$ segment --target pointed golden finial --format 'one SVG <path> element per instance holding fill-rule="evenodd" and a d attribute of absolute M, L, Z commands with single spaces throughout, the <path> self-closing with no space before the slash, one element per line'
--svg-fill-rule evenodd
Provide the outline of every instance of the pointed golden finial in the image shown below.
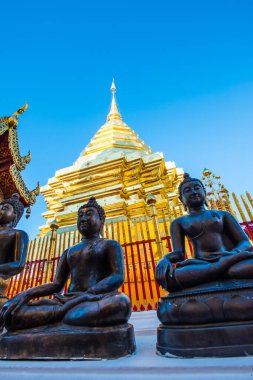
<path fill-rule="evenodd" d="M 10 128 L 15 127 L 18 123 L 18 116 L 26 111 L 28 107 L 28 106 L 27 102 L 26 104 L 16 111 L 8 118 L 8 125 Z"/>
<path fill-rule="evenodd" d="M 111 104 L 110 111 L 107 117 L 107 121 L 114 120 L 122 120 L 122 118 L 118 110 L 117 104 L 116 101 L 115 92 L 116 94 L 116 87 L 114 79 L 113 80 L 110 89 L 112 93 L 112 99 Z"/>
<path fill-rule="evenodd" d="M 116 87 L 115 82 L 113 77 L 112 83 L 110 89 L 113 95 L 114 94 L 116 93 Z"/>
<path fill-rule="evenodd" d="M 17 116 L 18 118 L 18 116 L 26 111 L 28 107 L 28 103 L 25 103 L 24 105 L 13 114 L 13 116 Z"/>

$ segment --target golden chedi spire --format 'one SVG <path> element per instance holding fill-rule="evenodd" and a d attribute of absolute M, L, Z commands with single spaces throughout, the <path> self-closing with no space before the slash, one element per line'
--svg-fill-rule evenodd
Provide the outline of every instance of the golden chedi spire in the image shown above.
<path fill-rule="evenodd" d="M 110 90 L 111 90 L 112 94 L 112 99 L 111 104 L 110 111 L 107 117 L 107 121 L 114 120 L 122 120 L 122 118 L 118 110 L 115 93 L 116 93 L 116 87 L 114 79 L 113 79 Z"/>
<path fill-rule="evenodd" d="M 99 129 L 83 152 L 82 151 L 81 157 L 85 157 L 89 156 L 93 159 L 99 155 L 104 154 L 108 155 L 108 154 L 119 152 L 122 154 L 133 152 L 132 153 L 137 151 L 141 154 L 150 154 L 151 150 L 127 124 L 123 120 L 118 108 L 115 95 L 116 91 L 116 86 L 114 80 L 113 80 L 110 88 L 112 95 L 110 110 L 105 124 Z"/>

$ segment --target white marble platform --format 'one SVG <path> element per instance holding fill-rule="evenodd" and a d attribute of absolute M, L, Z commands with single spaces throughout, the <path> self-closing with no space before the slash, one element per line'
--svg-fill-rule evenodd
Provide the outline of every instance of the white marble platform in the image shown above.
<path fill-rule="evenodd" d="M 135 355 L 115 360 L 106 361 L 14 361 L 0 361 L 0 380 L 63 380 L 68 379 L 79 380 L 83 379 L 94 380 L 99 379 L 103 380 L 152 379 L 185 380 L 189 379 L 196 380 L 211 380 L 226 379 L 228 380 L 253 379 L 253 357 L 231 358 L 208 358 L 188 359 L 166 358 L 155 355 L 156 333 L 156 328 L 159 323 L 155 312 L 151 311 L 149 312 L 133 313 L 131 320 L 135 328 L 137 348 Z"/>

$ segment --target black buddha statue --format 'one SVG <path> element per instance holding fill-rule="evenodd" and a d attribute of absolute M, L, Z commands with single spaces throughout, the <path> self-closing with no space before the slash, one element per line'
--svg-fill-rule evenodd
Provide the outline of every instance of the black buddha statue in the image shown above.
<path fill-rule="evenodd" d="M 0 204 L 0 308 L 7 299 L 6 294 L 8 288 L 9 280 L 11 277 L 21 272 L 24 267 L 27 253 L 29 239 L 27 233 L 21 230 L 15 229 L 18 222 L 22 216 L 24 211 L 24 207 L 18 194 L 14 194 L 9 198 L 3 200 Z"/>
<path fill-rule="evenodd" d="M 124 271 L 123 252 L 119 243 L 113 240 L 108 240 L 100 237 L 105 219 L 104 209 L 95 200 L 92 196 L 87 204 L 81 206 L 78 212 L 77 227 L 82 236 L 81 242 L 69 248 L 62 254 L 53 283 L 44 284 L 27 290 L 17 295 L 5 304 L 0 315 L 0 322 L 8 331 L 29 329 L 31 341 L 35 344 L 34 328 L 41 326 L 49 327 L 48 337 L 45 337 L 47 344 L 39 353 L 35 350 L 40 357 L 44 357 L 50 351 L 52 357 L 58 357 L 71 358 L 77 355 L 83 357 L 114 357 L 123 356 L 133 352 L 135 347 L 133 330 L 127 322 L 131 314 L 131 304 L 129 298 L 118 290 L 124 281 Z M 117 339 L 118 343 L 111 346 L 103 341 L 107 330 L 109 334 L 117 334 L 107 339 Z M 75 325 L 79 329 L 76 336 L 83 337 L 78 349 L 77 343 L 73 341 L 73 330 Z M 67 349 L 66 354 L 59 353 L 59 339 Z M 70 275 L 70 283 L 66 294 L 61 293 Z M 42 298 L 49 295 L 54 296 L 53 300 Z M 23 357 L 29 358 L 32 353 L 27 354 L 27 350 Z M 63 326 L 69 333 L 61 333 Z M 118 327 L 115 333 L 111 326 Z M 54 347 L 54 338 L 58 349 Z M 36 301 L 31 301 L 36 298 L 42 299 Z M 93 329 L 81 330 L 88 327 Z M 84 353 L 80 354 L 83 348 Z M 43 328 L 43 332 L 47 331 Z"/>
<path fill-rule="evenodd" d="M 206 194 L 202 182 L 185 174 L 185 178 L 179 187 L 179 197 L 189 214 L 176 219 L 171 223 L 171 235 L 173 247 L 173 251 L 165 256 L 159 263 L 156 270 L 156 279 L 159 285 L 170 292 L 169 296 L 163 298 L 158 307 L 158 317 L 164 326 L 174 326 L 174 334 L 176 326 L 196 326 L 215 323 L 237 323 L 243 321 L 250 321 L 253 317 L 253 248 L 247 236 L 233 216 L 229 212 L 218 210 L 206 210 Z M 189 239 L 193 247 L 193 259 L 185 259 L 185 238 Z M 171 330 L 161 327 L 158 334 L 158 351 L 165 354 L 159 345 L 168 344 L 160 339 L 163 334 L 169 334 Z M 189 334 L 189 345 L 198 341 Z M 193 355 L 197 355 L 196 349 Z M 208 351 L 212 355 L 213 351 Z"/>

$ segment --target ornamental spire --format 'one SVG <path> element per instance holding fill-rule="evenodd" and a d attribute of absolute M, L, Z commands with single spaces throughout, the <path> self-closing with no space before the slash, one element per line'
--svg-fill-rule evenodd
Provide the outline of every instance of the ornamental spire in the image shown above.
<path fill-rule="evenodd" d="M 107 121 L 116 120 L 122 120 L 122 118 L 118 110 L 117 104 L 116 101 L 115 92 L 116 94 L 116 88 L 115 84 L 114 79 L 113 79 L 110 90 L 111 90 L 112 94 L 112 99 L 111 104 L 110 111 L 107 117 Z"/>

